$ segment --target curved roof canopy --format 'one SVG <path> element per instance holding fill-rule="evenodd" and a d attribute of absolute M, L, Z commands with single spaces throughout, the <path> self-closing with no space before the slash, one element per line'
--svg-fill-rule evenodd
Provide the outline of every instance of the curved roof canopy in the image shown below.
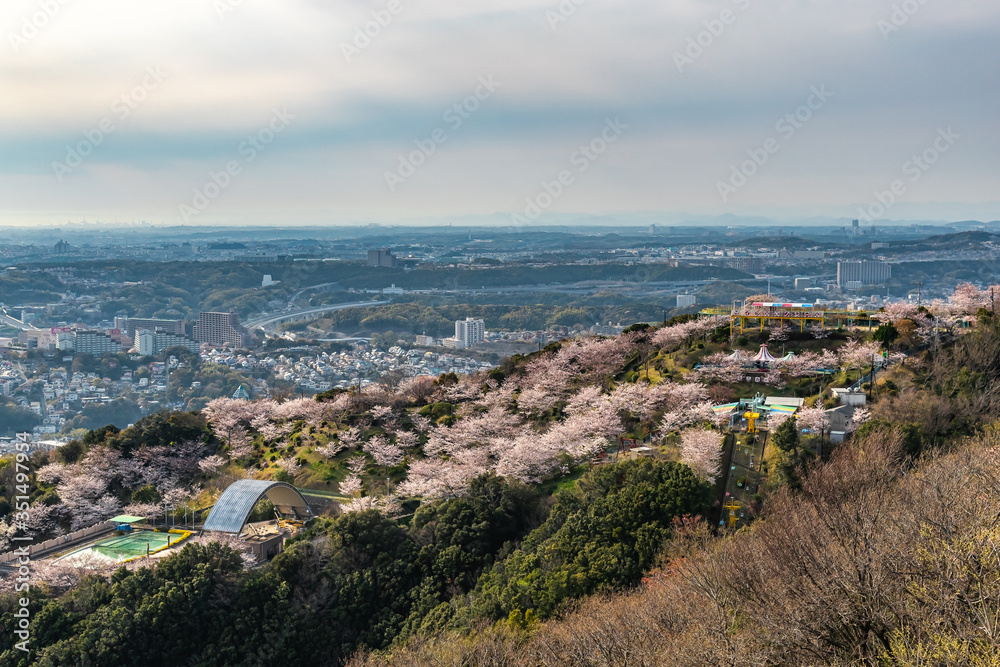
<path fill-rule="evenodd" d="M 302 495 L 292 486 L 286 483 L 267 480 L 244 479 L 231 484 L 222 494 L 211 510 L 204 524 L 204 530 L 239 534 L 257 502 L 266 496 L 280 512 L 303 517 L 312 517 L 312 511 Z"/>
<path fill-rule="evenodd" d="M 767 343 L 761 345 L 761 348 L 757 355 L 753 356 L 753 361 L 760 362 L 772 362 L 776 361 L 776 358 L 770 354 L 767 348 Z"/>

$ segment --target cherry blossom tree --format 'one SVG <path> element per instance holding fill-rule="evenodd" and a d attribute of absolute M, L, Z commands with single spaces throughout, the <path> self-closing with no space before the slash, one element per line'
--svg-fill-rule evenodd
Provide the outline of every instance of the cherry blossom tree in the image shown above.
<path fill-rule="evenodd" d="M 267 421 L 257 429 L 261 436 L 267 441 L 274 441 L 290 433 L 294 430 L 294 423 L 286 423 L 279 425 Z"/>
<path fill-rule="evenodd" d="M 395 434 L 395 445 L 404 449 L 409 449 L 418 445 L 420 440 L 419 436 L 416 432 L 410 431 L 400 431 Z"/>
<path fill-rule="evenodd" d="M 658 329 L 651 340 L 654 344 L 662 348 L 673 348 L 697 336 L 701 336 L 712 331 L 718 326 L 718 322 L 712 318 L 700 318 Z"/>
<path fill-rule="evenodd" d="M 715 414 L 709 401 L 692 406 L 684 406 L 677 410 L 671 410 L 664 415 L 660 423 L 660 430 L 664 433 L 679 431 L 692 425 L 714 421 Z"/>
<path fill-rule="evenodd" d="M 198 466 L 201 470 L 203 472 L 209 475 L 213 475 L 219 471 L 227 462 L 224 457 L 217 455 L 211 455 L 198 462 Z"/>
<path fill-rule="evenodd" d="M 766 425 L 768 430 L 773 433 L 784 422 L 792 416 L 792 415 L 786 412 L 782 412 L 770 411 L 766 416 Z"/>
<path fill-rule="evenodd" d="M 907 319 L 915 321 L 922 315 L 918 315 L 917 306 L 909 302 L 901 301 L 897 301 L 886 304 L 883 309 L 875 314 L 876 318 L 883 323 L 897 324 L 902 320 Z"/>
<path fill-rule="evenodd" d="M 86 577 L 109 577 L 117 570 L 123 567 L 131 572 L 137 570 L 147 564 L 137 561 L 120 563 L 93 550 L 86 550 L 64 558 L 33 561 L 33 580 L 46 583 L 49 587 L 57 591 L 67 590 L 75 587 Z M 4 581 L 13 584 L 13 578 Z"/>
<path fill-rule="evenodd" d="M 316 448 L 315 450 L 322 458 L 331 459 L 337 456 L 342 451 L 347 448 L 346 444 L 337 440 L 333 440 L 325 445 Z"/>
<path fill-rule="evenodd" d="M 147 519 L 158 516 L 162 513 L 162 506 L 154 503 L 133 503 L 123 507 L 123 512 L 135 516 L 142 517 Z"/>
<path fill-rule="evenodd" d="M 690 376 L 695 380 L 714 379 L 722 382 L 731 383 L 739 382 L 745 373 L 744 362 L 730 357 L 724 353 L 715 353 L 704 358 L 699 367 L 693 370 Z"/>
<path fill-rule="evenodd" d="M 424 452 L 430 455 L 450 454 L 463 449 L 483 446 L 490 448 L 495 440 L 513 437 L 525 425 L 519 417 L 500 408 L 495 408 L 486 412 L 461 419 L 451 426 L 440 426 L 431 431 L 424 446 Z"/>
<path fill-rule="evenodd" d="M 342 494 L 351 497 L 356 497 L 360 495 L 362 488 L 362 479 L 356 474 L 352 473 L 339 483 L 339 489 Z"/>
<path fill-rule="evenodd" d="M 962 283 L 955 288 L 954 292 L 949 300 L 952 306 L 957 310 L 960 315 L 975 315 L 980 308 L 988 307 L 990 304 L 990 290 L 981 290 L 970 283 Z M 1000 297 L 1000 288 L 996 292 L 996 296 Z"/>
<path fill-rule="evenodd" d="M 377 435 L 364 442 L 362 446 L 363 450 L 374 458 L 377 465 L 387 467 L 395 466 L 403 460 L 403 452 L 400 447 L 388 441 L 385 437 Z"/>
<path fill-rule="evenodd" d="M 258 557 L 251 551 L 249 546 L 235 535 L 215 532 L 189 537 L 190 543 L 205 545 L 215 542 L 227 547 L 239 553 L 242 563 L 243 569 L 247 570 L 257 566 L 260 562 Z M 137 563 L 140 561 L 132 561 Z"/>
<path fill-rule="evenodd" d="M 682 462 L 690 467 L 697 476 L 709 483 L 714 483 L 720 473 L 722 451 L 721 446 L 721 437 L 718 432 L 700 429 L 689 429 L 681 433 L 680 453 Z"/>
<path fill-rule="evenodd" d="M 852 339 L 837 352 L 842 366 L 848 369 L 861 369 L 869 366 L 874 358 L 881 356 L 881 348 L 878 342 L 863 342 Z"/>
<path fill-rule="evenodd" d="M 481 386 L 475 376 L 461 375 L 458 383 L 445 387 L 443 393 L 443 398 L 447 401 L 453 403 L 467 401 L 477 398 L 481 392 Z"/>
<path fill-rule="evenodd" d="M 499 408 L 506 409 L 514 403 L 514 394 L 517 388 L 516 383 L 512 382 L 505 382 L 497 387 L 497 383 L 492 379 L 485 382 L 485 390 L 479 403 L 489 409 Z"/>
<path fill-rule="evenodd" d="M 585 337 L 563 344 L 555 356 L 556 363 L 564 365 L 572 374 L 577 375 L 585 382 L 597 381 L 618 370 L 624 361 L 626 355 L 633 346 L 633 340 L 627 335 L 615 338 Z"/>
<path fill-rule="evenodd" d="M 384 422 L 393 418 L 393 411 L 391 407 L 380 405 L 372 407 L 371 414 L 373 421 L 378 422 Z"/>
<path fill-rule="evenodd" d="M 428 433 L 432 427 L 432 423 L 430 419 L 422 415 L 417 414 L 413 414 L 409 417 L 414 429 L 417 433 L 424 434 Z"/>
<path fill-rule="evenodd" d="M 401 510 L 395 496 L 364 496 L 354 498 L 350 502 L 342 504 L 340 508 L 342 512 L 347 513 L 374 510 L 390 517 L 399 515 Z"/>
<path fill-rule="evenodd" d="M 309 424 L 314 425 L 319 423 L 326 417 L 327 407 L 324 403 L 319 402 L 312 398 L 303 398 L 305 397 L 286 401 L 273 406 L 270 411 L 270 418 L 276 421 L 295 421 L 302 420 Z"/>
<path fill-rule="evenodd" d="M 350 458 L 347 462 L 348 469 L 355 475 L 361 475 L 365 470 L 367 466 L 367 462 L 364 457 L 360 455 L 357 455 Z"/>
<path fill-rule="evenodd" d="M 813 432 L 822 432 L 828 430 L 830 423 L 829 416 L 823 408 L 811 407 L 803 407 L 796 413 L 797 424 L 800 428 L 809 430 Z"/>
<path fill-rule="evenodd" d="M 643 383 L 623 383 L 614 388 L 604 401 L 608 408 L 626 416 L 630 416 L 645 421 L 651 419 L 653 415 L 666 400 L 668 395 L 664 392 L 655 390 L 651 385 Z"/>
<path fill-rule="evenodd" d="M 350 428 L 345 431 L 337 432 L 337 439 L 347 447 L 355 447 L 360 444 L 362 435 L 360 427 L 355 426 Z"/>
<path fill-rule="evenodd" d="M 665 394 L 664 403 L 674 410 L 685 409 L 708 400 L 709 395 L 708 390 L 704 385 L 698 382 L 690 382 L 685 384 L 673 383 L 663 383 L 657 387 L 657 390 Z"/>
<path fill-rule="evenodd" d="M 162 495 L 163 501 L 167 506 L 172 507 L 182 504 L 192 495 L 189 491 L 181 488 L 172 488 L 166 490 Z"/>
<path fill-rule="evenodd" d="M 599 405 L 602 397 L 602 391 L 600 387 L 593 385 L 589 385 L 584 387 L 573 395 L 568 401 L 564 411 L 567 415 L 572 415 L 583 411 L 590 410 Z"/>
<path fill-rule="evenodd" d="M 784 374 L 793 377 L 801 377 L 815 374 L 820 369 L 834 368 L 838 366 L 838 361 L 836 355 L 825 349 L 821 355 L 808 350 L 793 355 L 792 357 L 777 364 L 777 368 Z"/>
<path fill-rule="evenodd" d="M 66 504 L 62 503 L 47 505 L 40 503 L 36 503 L 30 507 L 27 521 L 23 522 L 22 526 L 25 533 L 32 536 L 47 535 L 54 535 L 60 532 L 60 525 L 70 516 L 71 510 Z"/>
<path fill-rule="evenodd" d="M 253 451 L 252 443 L 252 439 L 246 429 L 238 425 L 228 431 L 228 436 L 224 439 L 229 448 L 229 456 L 233 459 L 242 459 L 251 455 Z"/>
<path fill-rule="evenodd" d="M 287 456 L 278 460 L 276 464 L 279 468 L 290 475 L 294 476 L 301 466 L 299 464 L 295 458 L 291 456 Z"/>
<path fill-rule="evenodd" d="M 18 530 L 14 523 L 11 521 L 10 517 L 8 517 L 0 522 L 0 553 L 5 553 L 11 550 L 13 537 L 17 534 Z"/>
<path fill-rule="evenodd" d="M 871 415 L 870 409 L 863 406 L 855 407 L 855 408 L 848 423 L 848 431 L 856 431 L 859 427 L 870 419 Z"/>

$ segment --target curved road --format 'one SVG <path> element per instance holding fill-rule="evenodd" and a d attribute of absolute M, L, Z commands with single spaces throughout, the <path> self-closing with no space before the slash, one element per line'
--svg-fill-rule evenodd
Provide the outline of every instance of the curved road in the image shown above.
<path fill-rule="evenodd" d="M 337 282 L 326 283 L 308 286 L 300 289 L 291 296 L 288 303 L 288 307 L 294 307 L 295 302 L 304 292 L 315 289 L 337 285 Z"/>
<path fill-rule="evenodd" d="M 376 306 L 390 304 L 388 300 L 380 301 L 367 301 L 303 309 L 267 316 L 246 322 L 244 326 L 250 329 L 264 329 L 284 322 L 307 318 L 309 316 L 351 308 Z"/>
<path fill-rule="evenodd" d="M 26 330 L 33 330 L 38 328 L 33 325 L 27 324 L 9 315 L 5 309 L 0 309 L 0 322 L 19 329 Z"/>

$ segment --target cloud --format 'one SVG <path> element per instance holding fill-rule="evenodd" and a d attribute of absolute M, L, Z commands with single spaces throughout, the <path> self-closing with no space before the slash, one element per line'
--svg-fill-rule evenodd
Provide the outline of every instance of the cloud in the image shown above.
<path fill-rule="evenodd" d="M 0 48 L 0 128 L 0 192 L 6 203 L 4 222 L 121 215 L 177 222 L 179 206 L 281 107 L 297 115 L 295 121 L 197 221 L 360 217 L 394 219 L 517 211 L 611 117 L 620 116 L 631 127 L 552 207 L 552 212 L 685 211 L 708 213 L 797 210 L 851 215 L 945 124 L 967 137 L 907 193 L 907 205 L 931 202 L 982 204 L 995 200 L 998 82 L 1000 7 L 986 0 L 951 3 L 929 0 L 886 37 L 878 22 L 893 21 L 894 2 L 886 0 L 684 0 L 669 3 L 524 0 L 468 3 L 388 1 L 331 3 L 307 0 L 178 0 L 162 5 L 111 0 L 67 0 L 27 38 L 25 28 L 41 10 L 39 1 L 11 0 L 0 11 L 7 46 Z M 776 122 L 802 105 L 814 85 L 827 85 L 836 95 L 729 201 L 721 201 L 716 186 L 753 149 L 775 133 Z M 444 114 L 474 91 L 480 77 L 489 75 L 503 83 L 402 186 L 390 193 L 383 176 L 419 141 L 446 124 Z M 116 129 L 60 182 L 51 166 L 108 118 Z M 114 105 L 142 83 L 150 66 L 170 73 L 122 118 Z M 680 72 L 675 54 L 685 54 L 693 39 L 702 49 Z M 358 52 L 345 58 L 345 44 Z"/>

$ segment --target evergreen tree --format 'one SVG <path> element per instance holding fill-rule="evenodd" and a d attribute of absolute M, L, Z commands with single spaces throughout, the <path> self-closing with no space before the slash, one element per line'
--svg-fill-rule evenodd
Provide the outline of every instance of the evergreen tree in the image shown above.
<path fill-rule="evenodd" d="M 791 417 L 780 424 L 773 434 L 770 443 L 783 452 L 790 452 L 798 448 L 799 441 L 799 437 L 796 417 Z"/>

